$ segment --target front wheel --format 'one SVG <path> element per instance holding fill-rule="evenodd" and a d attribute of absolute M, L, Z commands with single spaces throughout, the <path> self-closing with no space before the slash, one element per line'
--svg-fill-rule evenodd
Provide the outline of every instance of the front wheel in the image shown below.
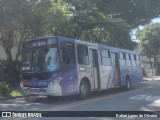
<path fill-rule="evenodd" d="M 80 99 L 84 99 L 88 97 L 90 95 L 91 91 L 90 86 L 88 82 L 83 80 L 80 84 L 79 91 L 79 97 Z"/>
<path fill-rule="evenodd" d="M 52 96 L 48 95 L 47 98 L 49 100 L 53 101 L 57 101 L 58 100 L 58 96 Z"/>

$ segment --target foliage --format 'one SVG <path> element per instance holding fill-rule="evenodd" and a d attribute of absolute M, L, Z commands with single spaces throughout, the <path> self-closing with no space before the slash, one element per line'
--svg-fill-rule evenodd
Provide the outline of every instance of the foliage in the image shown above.
<path fill-rule="evenodd" d="M 20 46 L 22 43 L 27 33 L 28 28 L 25 26 L 27 15 L 29 11 L 29 7 L 26 1 L 24 0 L 11 0 L 13 1 L 7 0 L 0 0 L 0 18 L 4 18 L 2 19 L 0 19 L 0 44 L 4 49 L 6 53 L 8 62 L 12 62 L 13 60 L 13 59 L 11 51 L 16 44 L 18 49 L 18 50 L 17 54 L 16 59 L 18 58 L 20 51 L 19 53 Z M 20 4 L 17 4 L 18 3 Z"/>
<path fill-rule="evenodd" d="M 24 95 L 19 91 L 15 90 L 14 90 L 11 92 L 10 91 L 10 96 L 15 97 Z"/>
<path fill-rule="evenodd" d="M 121 18 L 128 23 L 129 26 L 130 24 L 130 29 L 135 28 L 136 28 L 140 25 L 144 25 L 148 23 L 149 23 L 152 18 L 155 18 L 159 16 L 160 5 L 160 1 L 158 0 L 124 0 L 93 0 L 95 1 L 100 12 L 104 13 L 106 15 L 112 15 L 112 17 L 117 18 L 117 17 Z"/>
<path fill-rule="evenodd" d="M 20 52 L 22 44 L 25 40 L 36 37 L 50 35 L 60 35 L 73 38 L 79 39 L 83 39 L 107 44 L 109 45 L 132 50 L 136 45 L 136 43 L 132 42 L 130 35 L 130 30 L 137 27 L 141 24 L 142 25 L 149 23 L 151 19 L 156 17 L 159 15 L 160 7 L 160 0 L 97 0 L 11 0 L 0 0 L 0 44 L 3 48 L 7 56 L 7 62 L 6 66 L 8 67 L 10 76 L 17 74 L 18 75 L 17 64 L 18 66 L 18 58 L 21 54 Z M 12 50 L 15 46 L 17 49 L 17 53 L 15 59 L 13 57 Z"/>
<path fill-rule="evenodd" d="M 74 32 L 74 36 L 72 37 L 79 39 L 84 39 L 97 42 L 102 42 L 112 46 L 114 46 L 122 48 L 133 49 L 135 45 L 136 44 L 132 42 L 131 39 L 129 32 L 130 31 L 130 27 L 127 22 L 126 23 L 123 19 L 111 16 L 109 13 L 107 14 L 106 15 L 107 11 L 103 12 L 105 11 L 102 12 L 100 7 L 98 6 L 99 4 L 99 2 L 95 0 L 94 1 L 88 0 L 76 0 L 78 1 L 72 0 L 67 0 L 67 2 L 71 4 L 74 9 L 73 10 L 73 14 L 74 20 L 73 22 L 77 24 L 76 30 Z M 107 4 L 105 3 L 105 1 L 103 5 Z M 130 46 L 127 45 L 129 44 Z"/>
<path fill-rule="evenodd" d="M 20 52 L 21 46 L 29 32 L 27 25 L 28 15 L 31 11 L 30 12 L 30 7 L 27 2 L 26 0 L 11 0 L 13 1 L 7 0 L 0 0 L 0 18 L 1 16 L 0 23 L 0 44 L 3 48 L 6 54 L 7 60 L 7 64 L 6 62 L 4 66 L 3 64 L 4 67 L 5 65 L 8 70 L 8 76 L 12 79 L 16 77 L 18 77 L 17 63 Z M 17 49 L 17 53 L 15 59 L 13 59 L 12 49 L 14 48 L 15 46 Z"/>
<path fill-rule="evenodd" d="M 104 42 L 111 45 L 123 48 L 132 49 L 135 43 L 132 42 L 129 33 L 132 28 L 136 27 L 140 24 L 145 24 L 149 22 L 153 18 L 159 15 L 159 0 L 140 0 L 142 1 L 134 0 L 100 0 L 65 0 L 26 0 L 0 0 L 0 17 L 4 19 L 0 19 L 0 42 L 6 53 L 8 61 L 13 61 L 11 50 L 15 44 L 17 47 L 17 55 L 15 59 L 16 61 L 20 53 L 20 49 L 22 44 L 26 38 L 31 37 L 36 37 L 48 35 L 61 35 L 74 38 L 81 39 L 87 39 L 93 41 L 100 42 Z"/>
<path fill-rule="evenodd" d="M 0 82 L 0 96 L 9 96 L 10 94 L 10 89 L 8 85 L 7 86 L 6 82 Z"/>
<path fill-rule="evenodd" d="M 160 24 L 158 23 L 154 23 L 156 24 L 153 24 L 145 26 L 143 30 L 137 32 L 136 35 L 139 40 L 139 46 L 141 53 L 149 58 L 154 58 L 156 66 L 157 66 L 158 69 L 159 67 L 160 49 L 159 45 L 160 47 Z"/>
<path fill-rule="evenodd" d="M 138 39 L 139 37 L 140 43 L 140 49 L 142 53 L 143 54 L 147 56 L 148 57 L 154 57 L 159 55 L 160 51 L 160 38 L 159 40 L 160 36 L 160 24 L 158 23 L 154 24 L 153 24 L 145 26 L 143 30 L 138 32 L 137 35 Z"/>
<path fill-rule="evenodd" d="M 31 34 L 31 37 L 36 37 L 50 35 L 59 35 L 71 37 L 74 35 L 72 34 L 76 25 L 73 22 L 72 24 L 73 14 L 71 10 L 72 9 L 70 5 L 62 0 L 46 0 L 42 1 L 34 0 L 29 0 L 29 5 L 30 5 L 32 9 L 32 13 L 30 15 L 31 17 L 29 21 L 29 26 Z"/>
<path fill-rule="evenodd" d="M 7 97 L 12 96 L 13 97 L 22 96 L 23 94 L 20 90 L 19 85 L 12 85 L 12 86 L 3 81 L 4 82 L 0 81 L 0 97 L 3 96 L 3 97 Z"/>

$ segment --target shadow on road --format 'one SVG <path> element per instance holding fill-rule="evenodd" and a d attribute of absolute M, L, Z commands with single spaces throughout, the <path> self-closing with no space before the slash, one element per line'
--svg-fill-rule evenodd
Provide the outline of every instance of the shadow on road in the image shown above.
<path fill-rule="evenodd" d="M 71 103 L 75 101 L 82 101 L 84 100 L 80 100 L 78 97 L 78 95 L 70 96 L 62 96 L 64 97 L 54 96 L 49 98 L 45 96 L 37 96 L 33 95 L 35 96 L 25 97 L 25 99 L 26 101 L 34 103 L 40 103 L 47 104 L 51 104 L 66 103 L 64 104 L 69 103 Z M 139 88 L 138 86 L 134 86 L 132 89 L 127 91 L 123 88 L 117 88 L 101 91 L 96 91 L 92 92 L 91 96 L 88 98 L 87 99 L 87 100 L 96 98 L 101 97 L 103 97 L 116 94 L 121 93 L 128 92 Z"/>

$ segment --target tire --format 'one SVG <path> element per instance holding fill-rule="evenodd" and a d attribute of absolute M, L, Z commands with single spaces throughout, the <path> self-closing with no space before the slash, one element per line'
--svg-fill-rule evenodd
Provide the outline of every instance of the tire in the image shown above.
<path fill-rule="evenodd" d="M 47 96 L 47 99 L 52 100 L 54 97 L 55 96 Z"/>
<path fill-rule="evenodd" d="M 52 96 L 48 95 L 47 98 L 48 100 L 57 101 L 58 99 L 58 97 L 56 96 Z"/>
<path fill-rule="evenodd" d="M 79 97 L 80 99 L 84 99 L 90 96 L 91 90 L 91 88 L 88 82 L 84 80 L 82 80 L 80 84 L 79 91 Z"/>
<path fill-rule="evenodd" d="M 126 90 L 130 90 L 131 89 L 131 85 L 130 78 L 128 77 L 126 77 L 126 83 L 125 88 Z"/>

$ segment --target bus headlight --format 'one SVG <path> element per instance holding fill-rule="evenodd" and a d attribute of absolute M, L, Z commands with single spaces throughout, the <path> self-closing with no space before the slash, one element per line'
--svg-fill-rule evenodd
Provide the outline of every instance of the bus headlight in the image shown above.
<path fill-rule="evenodd" d="M 50 82 L 48 86 L 52 86 L 59 83 L 60 82 L 60 78 L 59 77 L 55 79 Z"/>
<path fill-rule="evenodd" d="M 21 80 L 20 85 L 20 87 L 23 88 L 24 86 L 23 87 L 23 82 Z"/>

